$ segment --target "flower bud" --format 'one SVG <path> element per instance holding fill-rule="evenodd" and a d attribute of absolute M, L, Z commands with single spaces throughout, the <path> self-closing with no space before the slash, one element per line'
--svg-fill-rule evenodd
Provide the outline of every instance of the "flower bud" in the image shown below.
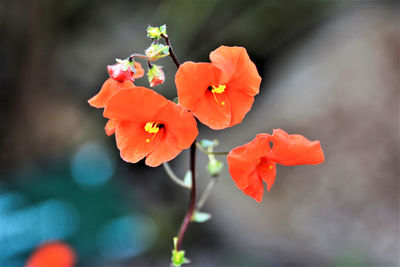
<path fill-rule="evenodd" d="M 209 162 L 206 167 L 208 172 L 211 177 L 218 177 L 220 174 L 222 170 L 224 165 L 223 162 L 216 159 L 215 158 L 214 156 L 210 157 L 209 158 Z"/>
<path fill-rule="evenodd" d="M 176 237 L 175 236 L 173 240 L 174 244 L 174 248 L 172 251 L 172 258 L 171 256 L 172 265 L 175 267 L 179 267 L 183 264 L 190 263 L 190 260 L 185 257 L 185 251 L 183 250 L 177 250 L 177 246 L 178 238 Z"/>
<path fill-rule="evenodd" d="M 143 72 L 144 72 L 140 64 L 133 61 L 116 59 L 117 63 L 117 64 L 112 65 L 108 65 L 107 68 L 109 74 L 111 78 L 117 81 L 122 82 L 128 80 L 133 82 L 135 78 L 139 78 L 139 77 L 143 76 Z"/>
<path fill-rule="evenodd" d="M 164 57 L 169 56 L 169 46 L 167 46 L 162 44 L 154 43 L 156 44 L 152 44 L 149 48 L 145 50 L 145 53 L 149 60 L 153 61 Z"/>
<path fill-rule="evenodd" d="M 165 24 L 159 27 L 154 27 L 148 26 L 147 31 L 147 35 L 150 39 L 154 39 L 158 40 L 162 38 L 161 34 L 167 37 L 166 29 L 166 25 Z"/>
<path fill-rule="evenodd" d="M 150 83 L 150 86 L 153 87 L 158 85 L 164 83 L 165 79 L 165 76 L 161 66 L 155 65 L 151 65 L 153 66 L 149 69 L 147 74 L 149 83 Z"/>

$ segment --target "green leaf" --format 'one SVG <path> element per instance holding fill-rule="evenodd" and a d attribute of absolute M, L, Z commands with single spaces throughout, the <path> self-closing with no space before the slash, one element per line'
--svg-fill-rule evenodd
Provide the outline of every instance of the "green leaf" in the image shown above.
<path fill-rule="evenodd" d="M 207 221 L 212 218 L 211 214 L 203 212 L 197 211 L 195 211 L 192 216 L 191 219 L 191 221 L 199 223 L 203 223 Z"/>
<path fill-rule="evenodd" d="M 185 184 L 189 187 L 193 186 L 192 185 L 192 174 L 190 170 L 188 171 L 187 171 L 185 175 L 183 180 Z"/>
<path fill-rule="evenodd" d="M 173 101 L 175 104 L 179 104 L 179 98 L 177 97 L 176 96 L 173 100 Z"/>

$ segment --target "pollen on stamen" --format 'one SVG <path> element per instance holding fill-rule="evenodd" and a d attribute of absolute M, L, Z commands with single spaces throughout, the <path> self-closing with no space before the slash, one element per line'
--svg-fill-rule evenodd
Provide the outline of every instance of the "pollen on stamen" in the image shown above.
<path fill-rule="evenodd" d="M 269 165 L 269 169 L 273 170 L 271 169 L 273 169 L 273 165 Z"/>
<path fill-rule="evenodd" d="M 225 102 L 223 101 L 222 100 L 221 105 L 225 105 Z"/>
<path fill-rule="evenodd" d="M 150 141 L 150 139 L 146 139 L 146 142 L 149 143 Z"/>

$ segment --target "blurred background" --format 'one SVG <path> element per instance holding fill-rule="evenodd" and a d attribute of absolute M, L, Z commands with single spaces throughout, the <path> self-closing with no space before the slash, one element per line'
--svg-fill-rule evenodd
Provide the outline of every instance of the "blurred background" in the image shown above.
<path fill-rule="evenodd" d="M 97 93 L 108 76 L 105 66 L 136 52 L 142 52 L 151 44 L 145 35 L 146 26 L 167 24 L 169 36 L 180 61 L 208 61 L 209 52 L 221 45 L 244 45 L 263 78 L 260 93 L 242 124 L 222 131 L 213 131 L 199 124 L 200 138 L 219 139 L 221 143 L 217 150 L 226 151 L 250 141 L 258 133 L 278 128 L 321 141 L 326 157 L 325 164 L 313 166 L 278 167 L 276 183 L 260 204 L 238 190 L 226 169 L 203 210 L 214 215 L 210 222 L 190 225 L 183 247 L 195 266 L 399 266 L 399 258 L 399 13 L 399 1 L 223 1 L 219 0 L 181 1 L 78 0 L 60 1 L 41 0 L 19 1 L 6 0 L 0 2 L 0 238 L 0 267 L 22 266 L 35 247 L 49 240 L 60 240 L 72 246 L 79 257 L 78 266 L 168 266 L 172 247 L 172 238 L 176 234 L 187 207 L 189 192 L 171 182 L 161 168 L 148 168 L 144 163 L 128 164 L 121 159 L 114 138 L 105 136 L 103 111 L 89 107 L 87 100 Z M 167 58 L 156 63 L 163 65 L 167 80 L 157 91 L 172 100 L 176 95 L 174 84 L 175 65 Z M 183 176 L 188 169 L 188 152 L 186 151 L 170 163 L 178 175 Z M 200 191 L 209 181 L 205 168 L 207 158 L 199 153 L 198 174 Z M 148 87 L 146 77 L 134 83 Z"/>

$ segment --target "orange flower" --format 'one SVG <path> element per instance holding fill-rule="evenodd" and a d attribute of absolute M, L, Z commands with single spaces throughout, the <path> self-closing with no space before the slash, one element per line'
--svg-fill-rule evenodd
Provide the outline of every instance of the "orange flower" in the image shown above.
<path fill-rule="evenodd" d="M 276 174 L 276 163 L 289 166 L 293 165 L 312 164 L 321 164 L 324 160 L 324 155 L 319 141 L 311 141 L 303 136 L 295 134 L 291 135 L 280 129 L 274 129 L 272 136 L 268 134 L 258 134 L 254 140 L 244 145 L 235 148 L 229 152 L 227 159 L 229 167 L 229 171 L 238 188 L 248 195 L 252 197 L 259 203 L 262 199 L 264 188 L 262 181 L 266 182 L 268 191 L 269 191 L 274 183 Z M 272 142 L 272 149 L 269 143 Z"/>
<path fill-rule="evenodd" d="M 70 267 L 74 266 L 75 260 L 75 254 L 73 250 L 67 245 L 60 242 L 51 242 L 53 243 L 48 243 L 40 247 L 31 255 L 26 264 L 25 267 Z"/>
<path fill-rule="evenodd" d="M 184 149 L 189 148 L 196 138 L 198 134 L 196 122 L 191 113 L 181 106 L 176 104 L 151 90 L 144 87 L 135 87 L 135 90 L 121 90 L 112 96 L 109 100 L 104 111 L 104 116 L 113 120 L 110 127 L 115 129 L 116 141 L 122 158 L 128 162 L 135 163 L 146 157 L 145 163 L 149 166 L 155 167 L 174 158 Z"/>
<path fill-rule="evenodd" d="M 179 99 L 179 103 L 188 109 L 203 123 L 213 129 L 223 129 L 240 123 L 246 114 L 251 108 L 254 101 L 254 96 L 258 94 L 261 80 L 255 65 L 250 59 L 244 47 L 230 47 L 222 46 L 210 53 L 210 57 L 211 63 L 202 63 L 186 62 L 180 66 L 176 74 L 175 80 Z"/>
<path fill-rule="evenodd" d="M 141 78 L 144 74 L 144 70 L 139 62 L 134 62 L 133 67 L 134 65 L 135 72 L 133 72 L 128 60 L 121 61 L 117 60 L 119 63 L 112 65 L 108 65 L 107 69 L 110 76 L 104 83 L 99 93 L 92 97 L 88 102 L 90 105 L 96 108 L 104 108 L 108 100 L 117 92 L 122 89 L 130 89 L 134 87 L 133 82 L 135 78 Z M 109 120 L 105 127 L 105 131 L 108 136 L 112 135 L 115 131 L 115 123 L 113 120 Z"/>

